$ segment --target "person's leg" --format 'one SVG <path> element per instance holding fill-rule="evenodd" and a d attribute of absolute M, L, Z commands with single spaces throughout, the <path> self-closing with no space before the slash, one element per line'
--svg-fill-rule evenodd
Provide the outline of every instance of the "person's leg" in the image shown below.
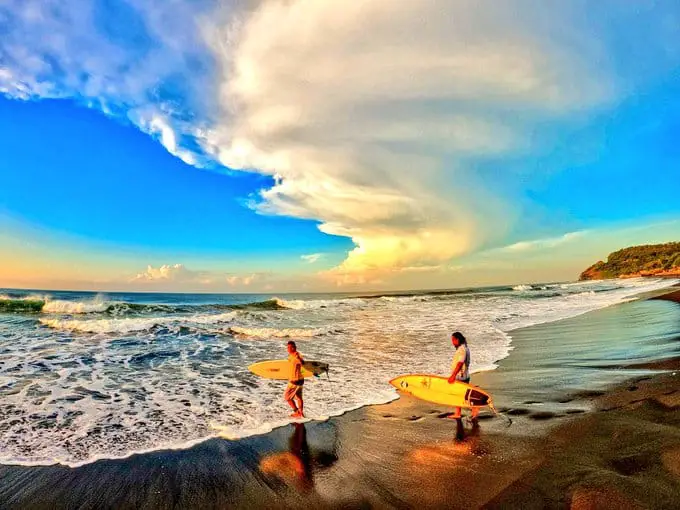
<path fill-rule="evenodd" d="M 479 413 L 480 409 L 479 407 L 472 407 L 471 410 L 471 419 L 474 423 L 477 419 L 477 417 Z M 470 384 L 470 380 L 465 381 L 469 384 Z"/>
<path fill-rule="evenodd" d="M 293 410 L 294 411 L 291 415 L 291 416 L 295 416 L 299 414 L 299 410 L 294 401 L 294 400 L 290 399 L 292 400 L 287 400 L 288 403 Z"/>
<path fill-rule="evenodd" d="M 284 399 L 294 411 L 291 415 L 291 417 L 296 416 L 299 412 L 298 408 L 293 400 L 295 395 L 293 391 L 291 391 L 295 389 L 291 387 L 290 383 L 289 385 L 284 393 Z"/>
<path fill-rule="evenodd" d="M 298 409 L 299 417 L 304 417 L 304 413 L 303 392 L 303 386 L 299 386 L 296 388 L 295 397 Z"/>
<path fill-rule="evenodd" d="M 456 407 L 453 414 L 449 415 L 448 418 L 453 419 L 460 419 L 461 417 L 461 409 L 460 407 Z"/>
<path fill-rule="evenodd" d="M 298 412 L 299 417 L 304 417 L 304 406 L 303 399 L 301 395 L 297 395 L 295 400 L 297 404 Z"/>

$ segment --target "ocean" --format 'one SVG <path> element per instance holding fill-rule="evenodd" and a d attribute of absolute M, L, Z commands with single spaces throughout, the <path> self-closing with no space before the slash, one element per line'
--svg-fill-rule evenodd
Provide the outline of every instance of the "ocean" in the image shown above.
<path fill-rule="evenodd" d="M 448 373 L 453 352 L 448 335 L 458 329 L 467 336 L 472 355 L 472 373 L 491 372 L 513 350 L 513 331 L 533 325 L 546 324 L 637 299 L 639 294 L 672 286 L 677 280 L 632 279 L 611 281 L 562 283 L 371 295 L 347 294 L 245 295 L 105 293 L 0 290 L 0 463 L 33 465 L 61 463 L 72 467 L 104 458 L 118 458 L 141 452 L 187 447 L 212 437 L 240 438 L 268 431 L 288 423 L 289 408 L 281 398 L 285 382 L 259 379 L 246 369 L 252 362 L 286 357 L 286 341 L 295 340 L 304 358 L 329 362 L 329 376 L 305 383 L 306 414 L 312 419 L 324 419 L 362 406 L 387 402 L 398 397 L 386 381 L 400 374 L 412 372 Z M 583 338 L 583 332 L 571 327 L 564 331 L 553 328 L 550 337 L 533 339 L 537 347 L 566 345 L 572 351 L 561 353 L 566 362 L 588 362 L 573 355 L 573 346 L 595 340 Z M 633 339 L 620 351 L 622 343 L 606 344 L 610 355 L 645 360 L 665 354 Z M 654 326 L 654 320 L 640 319 L 638 333 Z"/>

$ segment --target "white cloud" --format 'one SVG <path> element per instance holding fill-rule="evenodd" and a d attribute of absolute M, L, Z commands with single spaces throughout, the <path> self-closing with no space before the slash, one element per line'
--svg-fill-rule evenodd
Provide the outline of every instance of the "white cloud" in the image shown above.
<path fill-rule="evenodd" d="M 143 131 L 155 137 L 172 153 L 190 164 L 200 165 L 206 160 L 183 145 L 194 145 L 204 125 L 209 122 L 214 90 L 211 85 L 211 58 L 203 44 L 198 26 L 204 14 L 214 8 L 214 2 L 201 0 L 197 2 L 178 0 L 163 2 L 144 0 L 111 3 L 98 0 L 4 0 L 0 5 L 0 92 L 19 99 L 42 98 L 66 98 L 75 100 L 114 116 L 129 119 Z"/>
<path fill-rule="evenodd" d="M 528 241 L 518 242 L 501 248 L 495 251 L 499 251 L 523 253 L 540 250 L 551 249 L 583 238 L 589 231 L 576 231 L 563 234 L 564 235 Z"/>
<path fill-rule="evenodd" d="M 314 254 L 302 255 L 301 258 L 302 260 L 310 264 L 314 264 L 315 263 L 323 257 L 323 253 L 312 253 Z"/>
<path fill-rule="evenodd" d="M 226 277 L 226 282 L 231 286 L 245 286 L 245 287 L 249 286 L 258 279 L 258 275 L 254 274 L 242 276 L 235 275 L 231 275 Z"/>
<path fill-rule="evenodd" d="M 379 282 L 409 268 L 436 267 L 455 257 L 488 246 L 498 246 L 520 216 L 514 180 L 525 179 L 530 171 L 510 176 L 507 160 L 550 148 L 549 126 L 563 125 L 618 102 L 642 82 L 677 66 L 680 56 L 677 32 L 678 12 L 669 1 L 643 10 L 623 2 L 565 2 L 558 5 L 519 1 L 424 0 L 419 2 L 306 0 L 219 1 L 187 0 L 116 2 L 112 9 L 106 2 L 71 0 L 5 0 L 0 6 L 0 91 L 15 98 L 71 98 L 132 122 L 186 162 L 197 166 L 210 165 L 210 156 L 232 168 L 274 175 L 277 184 L 262 192 L 256 207 L 259 212 L 319 220 L 322 232 L 351 238 L 356 246 L 328 276 L 339 282 Z M 511 248 L 519 251 L 536 247 L 529 242 Z"/>
<path fill-rule="evenodd" d="M 441 263 L 490 242 L 498 242 L 514 219 L 515 211 L 492 182 L 481 182 L 474 170 L 475 158 L 527 151 L 537 125 L 607 103 L 616 95 L 616 81 L 579 49 L 561 46 L 553 36 L 565 20 L 561 15 L 537 17 L 530 6 L 487 5 L 461 1 L 387 2 L 377 0 L 348 4 L 326 0 L 263 1 L 236 25 L 209 30 L 214 51 L 220 56 L 223 70 L 221 103 L 228 119 L 209 133 L 210 147 L 226 166 L 257 170 L 277 176 L 276 186 L 263 192 L 260 211 L 320 220 L 323 233 L 351 237 L 356 247 L 335 271 L 341 280 L 354 273 L 379 273 L 395 268 Z M 540 30 L 532 30 L 537 21 L 544 23 Z"/>
<path fill-rule="evenodd" d="M 162 281 L 183 282 L 190 281 L 200 278 L 199 274 L 189 270 L 182 264 L 176 264 L 172 265 L 163 265 L 156 268 L 148 264 L 146 271 L 137 274 L 132 280 L 134 282 L 151 282 Z"/>
<path fill-rule="evenodd" d="M 228 287 L 233 288 L 249 287 L 254 283 L 263 279 L 263 274 L 254 273 L 241 275 L 216 271 L 192 270 L 179 263 L 171 265 L 163 265 L 156 267 L 149 265 L 146 270 L 130 279 L 130 283 L 140 283 L 153 286 L 171 284 L 175 285 L 179 288 L 189 285 L 195 288 L 201 288 L 217 290 Z"/>

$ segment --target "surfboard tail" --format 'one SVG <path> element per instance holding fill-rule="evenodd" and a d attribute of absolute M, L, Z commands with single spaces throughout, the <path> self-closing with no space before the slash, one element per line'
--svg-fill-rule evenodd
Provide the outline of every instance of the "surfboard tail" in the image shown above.
<path fill-rule="evenodd" d="M 489 395 L 482 391 L 474 389 L 469 389 L 465 397 L 465 400 L 469 401 L 471 405 L 476 406 L 487 406 L 491 399 Z"/>

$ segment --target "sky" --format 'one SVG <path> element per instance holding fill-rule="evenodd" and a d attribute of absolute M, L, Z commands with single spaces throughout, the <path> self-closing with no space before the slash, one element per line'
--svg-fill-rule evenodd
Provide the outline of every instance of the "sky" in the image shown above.
<path fill-rule="evenodd" d="M 541 0 L 423 0 L 419 2 L 300 0 L 2 0 L 0 12 L 0 288 L 207 292 L 261 292 L 394 290 L 573 280 L 590 264 L 627 245 L 680 240 L 680 38 L 680 5 L 673 1 L 545 2 Z"/>

